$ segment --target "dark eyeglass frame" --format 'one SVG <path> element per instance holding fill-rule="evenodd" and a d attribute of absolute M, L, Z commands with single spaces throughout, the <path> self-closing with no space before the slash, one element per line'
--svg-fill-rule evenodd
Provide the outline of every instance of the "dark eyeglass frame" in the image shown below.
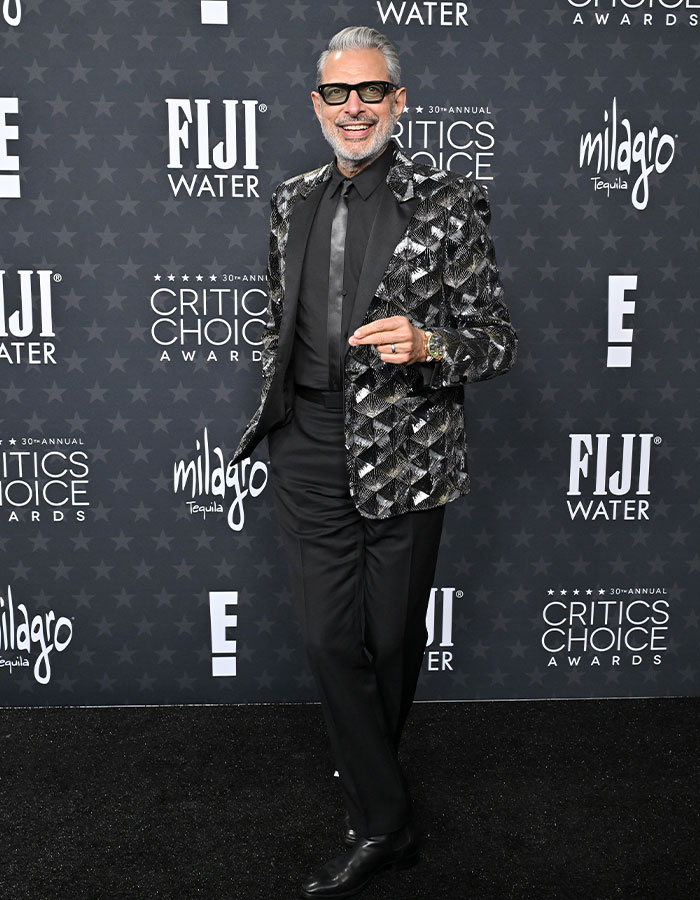
<path fill-rule="evenodd" d="M 371 104 L 382 102 L 388 92 L 394 92 L 398 90 L 398 86 L 388 81 L 372 80 L 354 84 L 342 83 L 325 83 L 317 86 L 317 90 L 326 105 L 341 105 L 347 101 L 350 95 L 351 91 L 355 90 L 362 102 Z M 368 99 L 362 96 L 362 89 L 371 85 L 374 86 L 378 85 L 382 87 L 382 95 L 377 99 Z M 325 88 L 344 88 L 346 92 L 342 100 L 330 101 L 325 97 Z"/>

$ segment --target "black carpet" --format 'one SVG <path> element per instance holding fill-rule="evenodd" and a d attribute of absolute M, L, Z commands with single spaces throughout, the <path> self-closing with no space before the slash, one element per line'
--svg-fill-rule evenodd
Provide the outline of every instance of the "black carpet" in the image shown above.
<path fill-rule="evenodd" d="M 300 881 L 314 867 L 342 850 L 340 839 L 341 802 L 318 705 L 79 709 L 8 709 L 0 711 L 3 748 L 0 788 L 0 859 L 2 896 L 9 899 L 138 898 L 277 900 L 296 897 Z M 381 874 L 360 897 L 399 900 L 610 900 L 640 898 L 683 900 L 700 897 L 699 751 L 700 700 L 692 698 L 440 704 L 415 704 L 406 730 L 402 756 L 424 836 L 423 858 L 414 869 Z"/>

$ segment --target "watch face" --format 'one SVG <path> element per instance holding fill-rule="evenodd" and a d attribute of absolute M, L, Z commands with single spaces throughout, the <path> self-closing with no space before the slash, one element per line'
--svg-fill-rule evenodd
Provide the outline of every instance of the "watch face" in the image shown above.
<path fill-rule="evenodd" d="M 431 334 L 427 343 L 428 352 L 435 358 L 441 357 L 443 349 L 443 342 L 441 337 L 436 334 Z"/>

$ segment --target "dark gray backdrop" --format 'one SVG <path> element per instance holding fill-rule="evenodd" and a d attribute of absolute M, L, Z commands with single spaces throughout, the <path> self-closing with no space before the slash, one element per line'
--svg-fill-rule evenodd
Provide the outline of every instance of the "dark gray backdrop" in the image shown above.
<path fill-rule="evenodd" d="M 266 476 L 266 446 L 219 491 L 215 464 L 227 462 L 257 401 L 260 377 L 255 354 L 265 293 L 268 198 L 277 181 L 329 159 L 310 106 L 315 59 L 329 35 L 350 23 L 383 29 L 401 49 L 409 106 L 398 137 L 406 151 L 477 177 L 490 189 L 497 254 L 521 348 L 517 366 L 504 378 L 468 387 L 466 402 L 473 482 L 471 495 L 449 506 L 419 699 L 637 696 L 697 693 L 697 399 L 698 93 L 699 7 L 646 2 L 634 11 L 619 3 L 346 3 L 168 0 L 22 0 L 0 12 L 0 207 L 2 211 L 0 335 L 0 702 L 6 705 L 280 701 L 315 699 L 295 622 Z M 608 366 L 608 347 L 623 347 L 624 367 Z M 648 165 L 648 198 L 633 186 Z M 178 485 L 174 476 L 179 463 L 194 470 Z M 593 158 L 580 147 L 589 133 Z M 626 158 L 626 119 L 633 159 Z"/>

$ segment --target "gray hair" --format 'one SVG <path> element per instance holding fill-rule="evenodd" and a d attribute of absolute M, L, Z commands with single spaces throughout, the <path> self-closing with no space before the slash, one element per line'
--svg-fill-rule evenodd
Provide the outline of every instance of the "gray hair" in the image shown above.
<path fill-rule="evenodd" d="M 382 34 L 373 28 L 365 26 L 351 26 L 343 29 L 331 38 L 327 49 L 320 54 L 317 64 L 317 84 L 321 82 L 323 69 L 329 56 L 333 52 L 354 49 L 378 49 L 382 54 L 386 63 L 388 80 L 396 85 L 400 85 L 401 71 L 398 54 L 393 44 Z"/>

